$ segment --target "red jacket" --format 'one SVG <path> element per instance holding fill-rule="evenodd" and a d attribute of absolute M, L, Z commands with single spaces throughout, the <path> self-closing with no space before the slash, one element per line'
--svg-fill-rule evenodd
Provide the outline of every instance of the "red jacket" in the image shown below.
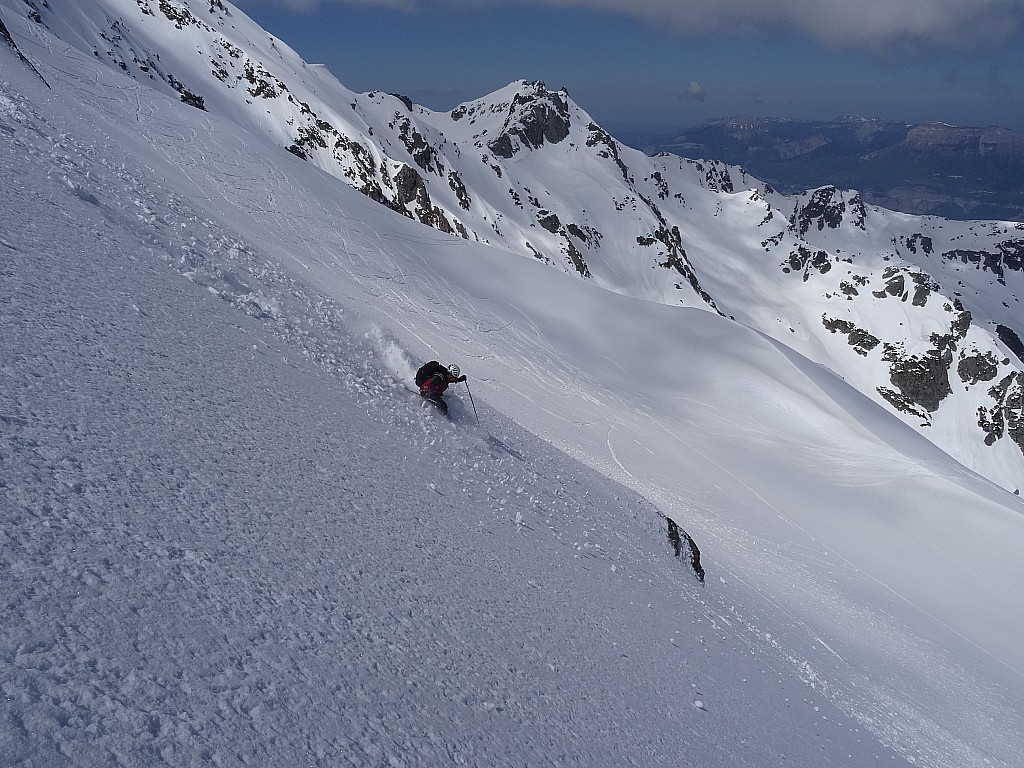
<path fill-rule="evenodd" d="M 420 387 L 420 394 L 428 394 L 436 396 L 443 394 L 450 384 L 466 381 L 467 377 L 464 375 L 456 378 L 447 371 L 435 374 L 431 377 Z"/>

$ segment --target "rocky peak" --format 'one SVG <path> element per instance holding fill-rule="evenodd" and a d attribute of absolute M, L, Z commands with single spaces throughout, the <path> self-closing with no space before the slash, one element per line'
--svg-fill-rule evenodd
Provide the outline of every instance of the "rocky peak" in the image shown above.
<path fill-rule="evenodd" d="M 811 192 L 808 201 L 802 205 L 798 202 L 790 221 L 790 230 L 801 236 L 805 235 L 814 224 L 820 232 L 827 226 L 832 229 L 840 227 L 846 208 L 846 204 L 834 186 L 825 186 Z"/>
<path fill-rule="evenodd" d="M 570 121 L 568 95 L 564 89 L 557 92 L 549 91 L 541 80 L 530 84 L 521 80 L 521 86 L 509 105 L 507 116 L 498 137 L 488 142 L 489 149 L 497 156 L 511 158 L 520 148 L 537 149 L 545 143 L 557 144 L 569 135 Z"/>

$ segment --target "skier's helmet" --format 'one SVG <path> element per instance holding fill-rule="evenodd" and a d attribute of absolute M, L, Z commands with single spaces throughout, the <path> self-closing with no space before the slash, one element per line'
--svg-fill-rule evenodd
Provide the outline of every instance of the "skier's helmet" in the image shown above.
<path fill-rule="evenodd" d="M 453 364 L 449 366 L 449 372 L 453 377 L 458 378 L 460 375 L 460 369 L 458 365 Z"/>

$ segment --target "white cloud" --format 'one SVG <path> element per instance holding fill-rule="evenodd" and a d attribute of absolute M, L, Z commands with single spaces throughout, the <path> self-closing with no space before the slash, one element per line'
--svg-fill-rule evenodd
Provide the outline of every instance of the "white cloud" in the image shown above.
<path fill-rule="evenodd" d="M 1015 33 L 1024 14 L 1024 0 L 538 0 L 554 6 L 603 9 L 632 15 L 651 23 L 670 28 L 681 34 L 735 30 L 743 32 L 794 29 L 825 43 L 847 47 L 884 48 L 895 43 L 910 42 L 919 44 L 933 42 L 961 47 L 986 44 L 1007 39 Z"/>
<path fill-rule="evenodd" d="M 661 28 L 685 35 L 713 32 L 766 33 L 781 30 L 795 30 L 826 44 L 852 48 L 867 48 L 883 51 L 889 46 L 906 43 L 919 45 L 933 43 L 965 48 L 1004 42 L 1018 32 L 1024 19 L 1024 0 L 501 0 L 506 3 L 533 4 L 607 11 L 634 17 Z M 373 5 L 410 10 L 436 4 L 421 0 L 275 0 L 291 7 L 306 8 L 321 2 L 345 2 L 358 5 Z M 497 0 L 442 0 L 448 6 L 496 4 Z"/>
<path fill-rule="evenodd" d="M 376 6 L 405 11 L 414 11 L 418 5 L 423 5 L 417 0 L 230 0 L 236 5 L 244 10 L 248 6 L 260 4 L 269 5 L 280 5 L 298 11 L 306 11 L 329 2 L 343 2 L 349 5 L 362 6 Z"/>
<path fill-rule="evenodd" d="M 682 100 L 693 100 L 703 102 L 706 97 L 706 93 L 700 83 L 696 81 L 691 81 L 689 85 L 679 97 Z"/>

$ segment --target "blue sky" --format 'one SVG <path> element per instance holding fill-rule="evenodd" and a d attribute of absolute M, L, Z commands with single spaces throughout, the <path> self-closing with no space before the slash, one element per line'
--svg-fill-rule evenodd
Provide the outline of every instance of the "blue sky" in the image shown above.
<path fill-rule="evenodd" d="M 1024 0 L 503 0 L 234 0 L 240 8 L 311 63 L 324 63 L 349 88 L 358 92 L 378 90 L 401 93 L 430 108 L 446 110 L 519 79 L 544 80 L 550 88 L 567 87 L 572 98 L 605 127 L 689 127 L 716 117 L 743 115 L 825 119 L 850 113 L 913 122 L 938 121 L 977 126 L 1000 125 L 1024 131 Z"/>

